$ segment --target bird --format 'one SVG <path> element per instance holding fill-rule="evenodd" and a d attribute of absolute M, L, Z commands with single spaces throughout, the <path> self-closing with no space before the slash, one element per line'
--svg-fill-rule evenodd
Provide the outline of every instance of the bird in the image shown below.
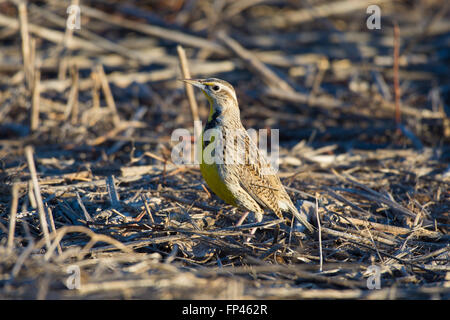
<path fill-rule="evenodd" d="M 224 80 L 213 78 L 205 79 L 179 79 L 202 90 L 210 105 L 209 115 L 201 136 L 201 145 L 200 170 L 203 177 L 209 187 L 217 196 L 230 205 L 253 212 L 257 222 L 261 222 L 266 209 L 272 212 L 279 218 L 286 221 L 282 213 L 286 212 L 292 214 L 311 234 L 315 228 L 309 223 L 305 214 L 297 210 L 274 169 L 258 148 L 255 141 L 251 138 L 241 122 L 239 105 L 235 90 L 231 84 Z"/>

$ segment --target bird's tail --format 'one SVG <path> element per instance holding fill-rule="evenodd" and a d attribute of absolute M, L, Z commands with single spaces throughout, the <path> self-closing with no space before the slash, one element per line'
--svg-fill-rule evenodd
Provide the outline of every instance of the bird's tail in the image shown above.
<path fill-rule="evenodd" d="M 308 219 L 305 213 L 300 211 L 300 213 L 297 209 L 291 202 L 291 205 L 289 205 L 289 210 L 293 215 L 301 224 L 307 228 L 310 233 L 312 233 L 314 232 L 314 228 L 312 224 L 308 222 Z"/>

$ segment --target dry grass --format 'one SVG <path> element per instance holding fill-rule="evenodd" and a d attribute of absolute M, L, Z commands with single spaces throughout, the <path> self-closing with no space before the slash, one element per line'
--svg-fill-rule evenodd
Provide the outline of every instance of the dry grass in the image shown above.
<path fill-rule="evenodd" d="M 97 298 L 192 299 L 450 299 L 449 243 L 450 207 L 448 91 L 450 23 L 445 1 L 346 1 L 326 5 L 324 1 L 307 1 L 300 7 L 291 2 L 223 1 L 220 7 L 208 1 L 121 2 L 83 1 L 81 8 L 81 30 L 65 30 L 67 3 L 49 0 L 27 6 L 0 2 L 0 163 L 0 299 L 74 299 Z M 216 76 L 232 82 L 236 88 L 245 127 L 280 129 L 280 175 L 292 198 L 309 213 L 313 222 L 320 220 L 320 235 L 306 236 L 268 214 L 249 243 L 245 242 L 255 224 L 249 219 L 240 227 L 233 227 L 244 213 L 225 204 L 207 190 L 197 166 L 175 166 L 170 160 L 172 131 L 177 128 L 193 129 L 192 117 L 206 118 L 208 110 L 202 95 L 186 97 L 182 83 L 174 80 L 189 73 L 193 76 Z M 368 2 L 382 6 L 382 29 L 370 31 L 364 27 Z M 380 268 L 381 290 L 368 290 L 369 268 L 374 265 Z M 80 269 L 81 286 L 73 291 L 67 288 L 74 268 Z M 394 56 L 394 21 L 399 25 Z M 184 66 L 180 73 L 179 58 Z"/>

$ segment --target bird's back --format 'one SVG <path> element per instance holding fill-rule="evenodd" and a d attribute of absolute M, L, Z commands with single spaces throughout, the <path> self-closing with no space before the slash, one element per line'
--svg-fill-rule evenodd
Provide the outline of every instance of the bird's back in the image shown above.
<path fill-rule="evenodd" d="M 284 219 L 282 212 L 290 212 L 306 227 L 312 232 L 313 228 L 308 222 L 306 217 L 298 212 L 275 170 L 259 149 L 255 141 L 251 139 L 247 132 L 241 125 L 233 135 L 233 138 L 226 137 L 225 140 L 228 145 L 225 149 L 225 162 L 228 157 L 234 158 L 235 163 L 231 164 L 224 164 L 219 170 L 223 176 L 233 177 L 230 181 L 234 185 L 228 188 L 231 190 L 239 190 L 242 198 L 242 191 L 262 208 L 268 209 L 275 213 L 279 218 Z M 233 141 L 234 137 L 237 137 L 235 145 L 231 142 L 231 150 L 229 140 Z M 242 161 L 243 157 L 243 163 L 236 163 L 236 157 Z M 246 209 L 252 210 L 250 207 Z"/>

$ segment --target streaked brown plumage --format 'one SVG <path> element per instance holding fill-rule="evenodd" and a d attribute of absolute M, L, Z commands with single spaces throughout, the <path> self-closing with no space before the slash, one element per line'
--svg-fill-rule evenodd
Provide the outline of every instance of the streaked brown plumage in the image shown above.
<path fill-rule="evenodd" d="M 307 221 L 307 217 L 296 209 L 275 171 L 270 164 L 264 157 L 241 123 L 238 102 L 232 85 L 225 81 L 214 78 L 208 79 L 189 79 L 183 80 L 200 88 L 204 92 L 210 103 L 210 112 L 204 133 L 209 129 L 217 129 L 222 135 L 224 143 L 223 156 L 224 163 L 205 164 L 202 153 L 201 172 L 212 191 L 228 203 L 246 209 L 255 213 L 257 221 L 261 221 L 265 208 L 274 212 L 278 217 L 283 219 L 282 212 L 291 212 L 309 231 L 313 231 L 312 225 Z M 217 140 L 209 142 L 202 138 L 202 149 L 204 152 L 211 142 L 217 144 Z M 230 142 L 228 141 L 237 141 L 237 146 Z M 230 135 L 234 135 L 234 139 L 230 139 Z"/>

